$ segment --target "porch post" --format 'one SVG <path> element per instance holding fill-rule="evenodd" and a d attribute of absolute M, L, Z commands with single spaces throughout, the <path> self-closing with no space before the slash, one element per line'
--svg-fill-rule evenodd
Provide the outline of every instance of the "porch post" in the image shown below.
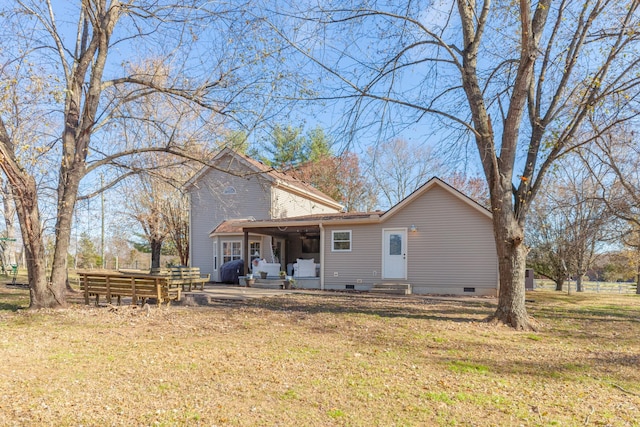
<path fill-rule="evenodd" d="M 324 272 L 325 268 L 325 259 L 324 255 L 325 247 L 325 231 L 321 222 L 319 223 L 320 235 L 320 244 L 319 242 L 320 248 L 320 290 L 325 290 Z"/>
<path fill-rule="evenodd" d="M 244 271 L 243 275 L 246 276 L 248 273 L 249 263 L 251 259 L 251 255 L 249 253 L 249 232 L 243 229 L 244 234 L 243 245 L 243 252 L 244 268 L 243 266 Z"/>

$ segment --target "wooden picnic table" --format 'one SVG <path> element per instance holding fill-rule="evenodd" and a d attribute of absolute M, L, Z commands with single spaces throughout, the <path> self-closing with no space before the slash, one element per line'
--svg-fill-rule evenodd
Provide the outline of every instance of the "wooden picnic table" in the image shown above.
<path fill-rule="evenodd" d="M 150 270 L 152 274 L 167 277 L 169 281 L 169 286 L 181 286 L 183 291 L 188 287 L 188 291 L 192 291 L 192 287 L 204 289 L 204 284 L 210 281 L 210 275 L 201 276 L 200 267 L 191 267 L 178 266 L 174 267 L 155 269 Z"/>
<path fill-rule="evenodd" d="M 182 289 L 171 286 L 167 277 L 141 273 L 135 273 L 112 271 L 78 271 L 81 289 L 84 293 L 85 303 L 89 304 L 90 297 L 95 295 L 95 305 L 99 304 L 100 296 L 105 296 L 107 302 L 111 303 L 114 296 L 119 306 L 122 297 L 132 297 L 132 304 L 143 303 L 150 298 L 156 299 L 158 305 L 164 303 L 169 304 L 173 300 L 180 300 Z"/>

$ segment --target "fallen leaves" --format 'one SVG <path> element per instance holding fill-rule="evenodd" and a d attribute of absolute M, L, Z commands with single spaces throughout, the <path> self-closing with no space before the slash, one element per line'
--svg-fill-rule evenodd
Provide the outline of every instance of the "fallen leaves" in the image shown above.
<path fill-rule="evenodd" d="M 113 425 L 402 425 L 475 424 L 480 425 L 549 424 L 570 425 L 587 420 L 591 424 L 632 425 L 640 416 L 638 359 L 640 326 L 635 319 L 640 299 L 609 299 L 602 317 L 614 314 L 616 337 L 611 336 L 612 321 L 595 321 L 587 299 L 578 307 L 551 294 L 539 294 L 529 311 L 549 327 L 535 334 L 496 327 L 480 321 L 494 310 L 486 299 L 373 298 L 367 296 L 319 293 L 311 295 L 293 295 L 211 307 L 132 308 L 128 306 L 102 307 L 73 306 L 64 310 L 0 312 L 0 424 Z M 604 305 L 602 295 L 591 303 Z"/>

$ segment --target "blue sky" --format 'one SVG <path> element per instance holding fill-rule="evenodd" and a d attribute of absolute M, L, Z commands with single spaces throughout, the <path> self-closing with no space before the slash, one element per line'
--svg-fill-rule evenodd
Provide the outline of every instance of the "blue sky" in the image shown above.
<path fill-rule="evenodd" d="M 373 103 L 371 108 L 361 110 L 370 116 L 358 123 L 362 125 L 355 134 L 351 134 L 352 122 L 347 115 L 355 100 L 318 102 L 313 100 L 289 104 L 283 97 L 282 109 L 274 108 L 265 113 L 274 115 L 262 124 L 266 130 L 272 124 L 304 125 L 307 131 L 320 125 L 335 138 L 337 151 L 346 148 L 361 154 L 369 145 L 391 138 L 404 138 L 414 144 L 444 147 L 448 154 L 452 154 L 452 132 L 442 129 L 442 124 L 430 116 L 414 119 L 398 121 L 392 119 L 401 117 L 395 112 L 390 116 L 392 121 L 383 123 L 378 116 L 382 111 L 383 103 Z M 191 73 L 189 78 L 198 79 L 223 69 L 225 63 L 219 67 L 216 61 L 228 54 L 236 54 L 230 48 L 239 48 L 238 52 L 257 54 L 265 46 L 254 45 L 242 45 L 242 41 L 234 40 L 228 45 L 224 44 L 226 34 L 213 28 L 198 33 L 198 41 L 187 53 L 171 52 L 174 34 L 169 37 L 164 34 L 158 34 L 151 38 L 152 45 L 144 45 L 136 41 L 126 40 L 118 43 L 110 50 L 109 65 L 106 72 L 107 77 L 120 76 L 129 63 L 138 62 L 151 52 L 159 50 L 170 54 L 171 64 L 178 69 Z M 285 72 L 294 71 L 320 85 L 311 88 L 321 89 L 320 97 L 329 97 L 333 95 L 331 91 L 334 83 L 310 64 L 303 61 L 293 62 L 297 59 L 288 52 L 286 58 L 289 62 L 282 62 L 282 70 L 276 69 L 273 62 L 261 63 L 254 69 L 244 69 L 240 75 L 244 80 L 255 79 L 267 87 L 271 72 L 280 71 Z M 65 44 L 71 52 L 74 48 L 77 26 L 77 7 L 75 2 L 52 0 L 58 28 Z M 99 202 L 95 199 L 78 205 L 78 227 L 96 233 L 94 220 Z M 468 156 L 454 156 L 461 163 L 454 166 L 464 168 L 471 174 L 476 174 L 478 170 L 474 159 L 478 156 L 471 149 Z M 255 109 L 260 106 L 262 93 L 255 92 L 246 94 L 238 103 L 239 108 Z M 120 24 L 126 26 L 117 28 L 113 42 L 132 29 L 129 20 L 125 19 Z M 110 140 L 98 132 L 94 137 L 94 142 L 107 146 Z M 97 180 L 97 176 L 89 176 L 83 182 L 83 188 L 93 187 Z M 410 87 L 420 83 L 404 75 L 407 79 L 402 86 Z M 217 21 L 222 29 L 239 23 L 229 22 Z M 443 16 L 426 11 L 425 20 Z M 248 115 L 243 117 L 243 123 L 250 127 L 253 123 Z M 283 81 L 284 85 L 277 94 L 286 94 L 287 82 Z M 375 48 L 375 45 L 360 49 L 362 55 L 367 55 L 366 48 Z M 253 135 L 253 141 L 260 141 L 260 132 Z M 48 52 L 53 64 L 56 60 L 55 55 Z M 110 203 L 107 203 L 107 209 L 118 209 Z M 292 70 L 298 64 L 305 68 Z M 268 46 L 268 38 L 263 42 Z"/>

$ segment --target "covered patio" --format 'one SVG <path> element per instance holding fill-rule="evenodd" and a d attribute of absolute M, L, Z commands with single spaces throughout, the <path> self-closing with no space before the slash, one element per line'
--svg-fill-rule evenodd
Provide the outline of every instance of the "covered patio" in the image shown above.
<path fill-rule="evenodd" d="M 322 253 L 320 249 L 323 243 L 323 238 L 319 221 L 294 221 L 288 219 L 284 221 L 245 221 L 237 224 L 243 231 L 244 276 L 252 272 L 251 268 L 252 256 L 250 246 L 250 235 L 260 235 L 270 237 L 272 242 L 276 242 L 276 245 L 283 243 L 276 250 L 281 271 L 285 271 L 288 276 L 294 277 L 297 288 L 314 289 L 323 289 L 322 282 Z M 299 259 L 311 260 L 315 263 L 320 265 L 316 274 L 311 275 L 307 273 L 297 274 L 293 267 Z M 257 279 L 259 284 L 261 279 Z"/>
<path fill-rule="evenodd" d="M 278 249 L 279 256 L 278 261 L 281 265 L 281 270 L 294 277 L 297 288 L 325 290 L 325 265 L 326 231 L 323 224 L 343 224 L 357 222 L 367 222 L 377 220 L 378 213 L 346 213 L 322 214 L 279 219 L 261 220 L 249 220 L 233 221 L 232 226 L 243 232 L 243 238 L 244 275 L 251 273 L 250 266 L 252 260 L 250 248 L 250 236 L 260 235 L 271 237 L 272 241 L 283 242 L 283 247 Z M 312 273 L 307 264 L 302 274 L 293 274 L 293 266 L 300 260 L 315 264 L 316 274 Z"/>

